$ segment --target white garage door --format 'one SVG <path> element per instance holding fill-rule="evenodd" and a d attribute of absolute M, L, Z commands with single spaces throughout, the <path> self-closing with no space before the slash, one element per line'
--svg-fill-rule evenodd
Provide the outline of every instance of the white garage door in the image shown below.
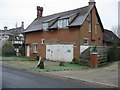
<path fill-rule="evenodd" d="M 46 59 L 50 60 L 59 61 L 71 62 L 73 58 L 73 44 L 68 44 L 70 45 L 66 44 L 67 45 L 63 44 L 51 44 L 53 45 L 47 44 L 46 47 Z"/>

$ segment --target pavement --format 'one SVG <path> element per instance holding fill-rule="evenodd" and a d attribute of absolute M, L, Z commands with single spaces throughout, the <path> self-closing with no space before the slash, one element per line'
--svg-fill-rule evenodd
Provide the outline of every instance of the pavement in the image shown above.
<path fill-rule="evenodd" d="M 120 86 L 120 82 L 118 85 L 118 72 L 120 72 L 120 70 L 118 68 L 118 62 L 113 62 L 115 63 L 111 63 L 105 66 L 100 67 L 93 69 L 84 69 L 78 70 L 62 71 L 47 72 L 45 73 L 50 74 L 62 77 L 71 79 L 78 80 L 86 82 L 91 82 L 89 83 L 104 85 L 112 87 L 117 87 L 117 89 L 119 84 Z"/>

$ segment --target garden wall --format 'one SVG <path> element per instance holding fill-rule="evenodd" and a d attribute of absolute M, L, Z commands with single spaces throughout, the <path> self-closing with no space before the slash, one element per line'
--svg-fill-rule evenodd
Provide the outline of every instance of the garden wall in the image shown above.
<path fill-rule="evenodd" d="M 119 50 L 120 52 L 120 48 L 112 47 L 100 46 L 94 47 L 96 46 L 90 46 L 90 47 L 86 49 L 86 50 L 81 53 L 80 58 L 80 64 L 90 66 L 90 55 L 93 51 L 95 48 L 98 54 L 98 66 L 100 66 L 107 63 L 109 61 L 116 61 L 120 60 L 120 54 Z M 114 60 L 108 60 L 109 58 L 112 59 Z M 111 49 L 114 48 L 116 49 Z M 113 55 L 110 55 L 111 54 Z"/>

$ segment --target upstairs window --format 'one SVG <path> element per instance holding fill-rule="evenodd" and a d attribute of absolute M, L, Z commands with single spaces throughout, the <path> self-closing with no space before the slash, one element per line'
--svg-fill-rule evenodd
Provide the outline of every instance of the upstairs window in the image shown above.
<path fill-rule="evenodd" d="M 91 21 L 92 23 L 91 18 L 91 12 L 90 12 L 86 19 L 89 23 L 88 30 L 90 33 L 92 30 L 92 26 Z"/>
<path fill-rule="evenodd" d="M 48 23 L 43 23 L 43 30 L 47 30 L 48 28 Z"/>
<path fill-rule="evenodd" d="M 91 32 L 92 30 L 92 26 L 91 22 L 89 22 L 89 26 L 88 31 Z"/>
<path fill-rule="evenodd" d="M 33 46 L 33 53 L 37 53 L 38 45 L 38 43 L 34 43 Z"/>
<path fill-rule="evenodd" d="M 58 28 L 66 28 L 68 25 L 68 19 L 61 19 L 63 20 L 59 20 L 58 23 Z"/>

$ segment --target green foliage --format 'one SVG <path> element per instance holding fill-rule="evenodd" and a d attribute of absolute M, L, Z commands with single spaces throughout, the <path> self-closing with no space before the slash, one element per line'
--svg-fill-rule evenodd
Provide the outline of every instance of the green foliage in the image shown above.
<path fill-rule="evenodd" d="M 94 46 L 92 50 L 92 52 L 97 52 L 97 46 Z"/>
<path fill-rule="evenodd" d="M 25 48 L 23 44 L 19 49 L 19 51 L 21 55 L 21 56 L 25 56 Z"/>
<path fill-rule="evenodd" d="M 14 47 L 11 42 L 7 41 L 2 47 L 2 56 L 15 56 L 16 54 L 15 48 Z"/>
<path fill-rule="evenodd" d="M 108 62 L 117 61 L 117 47 L 115 46 L 111 48 L 108 50 L 107 56 L 107 60 Z"/>
<path fill-rule="evenodd" d="M 35 61 L 37 59 L 30 57 L 19 57 L 13 56 L 15 57 L 2 57 L 2 60 L 5 61 Z"/>

